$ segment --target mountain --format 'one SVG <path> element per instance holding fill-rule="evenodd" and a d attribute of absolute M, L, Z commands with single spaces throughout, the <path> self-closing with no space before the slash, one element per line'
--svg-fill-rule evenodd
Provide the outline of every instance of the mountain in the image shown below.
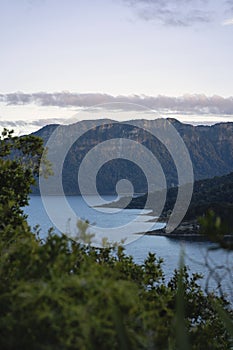
<path fill-rule="evenodd" d="M 144 129 L 144 127 L 148 130 L 155 130 L 158 124 L 158 120 L 138 120 L 119 123 L 106 119 L 104 125 L 96 126 L 96 121 L 82 121 L 72 125 L 65 125 L 59 127 L 58 149 L 62 150 L 62 143 L 65 138 L 73 137 L 76 129 L 81 136 L 74 142 L 66 156 L 63 168 L 62 179 L 65 193 L 68 195 L 79 194 L 80 190 L 77 181 L 79 167 L 87 153 L 96 146 L 105 141 L 112 139 L 126 139 L 136 141 L 135 143 L 131 143 L 128 150 L 130 155 L 130 159 L 122 159 L 120 152 L 118 159 L 113 159 L 108 161 L 99 169 L 96 179 L 96 185 L 100 194 L 116 194 L 116 183 L 121 179 L 127 179 L 133 184 L 135 193 L 146 193 L 148 189 L 146 177 L 144 173 L 134 161 L 136 155 L 143 158 L 144 154 L 136 147 L 138 143 L 150 150 L 157 159 L 165 175 L 168 188 L 178 186 L 178 177 L 176 167 L 171 155 L 163 144 L 149 132 Z M 210 126 L 195 126 L 182 123 L 174 119 L 168 119 L 178 132 L 182 138 L 189 152 L 193 167 L 195 180 L 198 180 L 227 174 L 233 171 L 233 123 L 221 123 Z M 42 137 L 45 143 L 46 143 L 58 125 L 54 124 L 45 126 L 33 134 Z M 109 159 L 109 155 L 114 154 L 114 145 L 110 144 L 99 152 L 98 156 L 102 159 Z M 154 189 L 160 189 L 160 177 L 153 173 L 153 169 L 148 163 L 148 171 L 149 175 L 154 177 Z M 87 179 L 91 174 L 86 173 Z M 130 125 L 132 121 L 135 125 Z M 57 156 L 59 157 L 59 150 Z"/>

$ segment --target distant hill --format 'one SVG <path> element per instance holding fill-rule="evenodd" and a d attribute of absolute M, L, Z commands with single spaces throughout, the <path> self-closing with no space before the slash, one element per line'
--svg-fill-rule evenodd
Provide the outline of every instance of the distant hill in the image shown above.
<path fill-rule="evenodd" d="M 233 228 L 233 172 L 227 175 L 210 179 L 201 180 L 194 182 L 193 194 L 191 202 L 183 221 L 190 221 L 195 220 L 211 209 L 230 227 Z M 168 214 L 173 208 L 177 197 L 178 187 L 168 189 L 167 193 L 167 197 L 163 212 L 162 217 L 166 218 Z M 135 208 L 140 209 L 144 208 L 147 200 L 147 194 L 134 198 L 127 207 L 129 209 L 133 209 Z M 156 203 L 157 198 L 159 197 L 158 193 L 153 193 L 149 195 L 150 197 L 150 203 Z M 117 206 L 121 207 L 121 200 L 117 203 L 112 203 L 113 208 Z"/>
<path fill-rule="evenodd" d="M 178 183 L 176 167 L 169 153 L 163 144 L 149 133 L 143 130 L 143 128 L 125 124 L 125 122 L 119 123 L 115 123 L 110 120 L 106 120 L 106 126 L 95 127 L 95 122 L 90 120 L 76 123 L 76 127 L 85 130 L 87 125 L 92 129 L 82 135 L 82 137 L 74 143 L 67 155 L 64 165 L 62 174 L 64 190 L 67 195 L 78 194 L 80 193 L 77 182 L 77 178 L 79 167 L 84 157 L 88 151 L 98 144 L 109 139 L 122 137 L 137 141 L 149 149 L 157 158 L 163 169 L 167 182 L 168 187 L 176 186 Z M 195 180 L 210 178 L 227 174 L 233 171 L 233 123 L 221 123 L 210 126 L 195 126 L 182 123 L 174 119 L 168 119 L 181 135 L 189 151 L 193 165 Z M 128 179 L 134 186 L 135 193 L 147 193 L 147 182 L 145 176 L 139 167 L 131 161 L 120 159 L 115 159 L 106 163 L 100 170 L 97 177 L 97 188 L 100 193 L 105 194 L 115 194 L 115 189 L 117 181 L 123 178 Z M 58 125 L 48 125 L 33 134 L 42 137 L 45 143 Z M 140 125 L 144 125 L 151 130 L 156 125 L 156 121 L 152 120 L 140 120 Z M 72 125 L 67 126 L 63 125 L 61 132 L 61 142 L 64 134 L 69 135 L 73 129 Z M 111 148 L 106 151 L 111 154 Z M 103 153 L 102 158 L 106 157 Z"/>

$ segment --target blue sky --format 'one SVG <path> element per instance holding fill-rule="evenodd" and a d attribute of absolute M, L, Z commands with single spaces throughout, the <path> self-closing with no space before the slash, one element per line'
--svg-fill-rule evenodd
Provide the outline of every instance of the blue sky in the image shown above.
<path fill-rule="evenodd" d="M 1 72 L 0 87 L 0 119 L 1 125 L 6 121 L 28 123 L 34 121 L 42 125 L 51 119 L 61 120 L 73 116 L 81 107 L 88 107 L 96 103 L 121 101 L 141 103 L 155 110 L 157 116 L 173 115 L 184 121 L 199 122 L 213 122 L 224 120 L 233 120 L 233 87 L 233 1 L 229 0 L 101 0 L 0 0 L 0 42 L 1 46 L 0 65 Z M 39 91 L 44 93 L 38 98 Z"/>

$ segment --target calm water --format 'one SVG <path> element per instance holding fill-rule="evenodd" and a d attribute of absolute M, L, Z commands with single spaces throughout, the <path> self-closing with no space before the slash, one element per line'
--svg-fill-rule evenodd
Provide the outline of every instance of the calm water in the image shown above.
<path fill-rule="evenodd" d="M 174 269 L 178 267 L 181 248 L 185 251 L 185 262 L 189 267 L 191 272 L 197 272 L 205 275 L 201 283 L 204 287 L 208 280 L 209 270 L 205 267 L 206 261 L 213 269 L 213 276 L 219 274 L 219 278 L 223 278 L 221 284 L 224 291 L 233 299 L 233 290 L 232 286 L 233 278 L 233 253 L 229 254 L 222 250 L 212 251 L 207 251 L 215 246 L 211 243 L 207 242 L 198 242 L 182 241 L 159 236 L 149 236 L 136 234 L 152 226 L 149 221 L 152 217 L 148 215 L 149 211 L 131 210 L 123 210 L 117 213 L 110 213 L 106 209 L 103 213 L 87 206 L 82 197 L 73 196 L 66 198 L 72 208 L 80 218 L 86 219 L 98 226 L 100 231 L 109 228 L 115 228 L 119 233 L 120 238 L 125 236 L 125 232 L 124 227 L 131 223 L 130 229 L 131 231 L 127 238 L 129 243 L 125 245 L 127 254 L 132 255 L 135 262 L 142 263 L 149 252 L 156 253 L 157 256 L 164 259 L 164 271 L 167 280 L 171 277 Z M 45 237 L 49 228 L 55 226 L 48 216 L 42 202 L 41 198 L 37 196 L 33 196 L 30 201 L 30 205 L 24 210 L 28 216 L 29 224 L 33 227 L 39 223 L 41 228 L 41 238 Z M 63 231 L 68 232 L 75 233 L 75 227 L 69 221 L 69 214 L 62 208 L 62 201 L 60 197 L 49 197 L 51 207 L 54 211 L 53 215 L 57 216 L 57 221 L 61 227 L 64 227 Z M 214 279 L 210 277 L 209 284 L 209 289 L 217 291 L 218 286 Z M 225 277 L 222 270 L 217 267 L 221 266 L 230 267 L 228 272 Z M 161 227 L 162 224 L 157 224 L 153 227 Z M 113 200 L 113 197 L 107 197 L 108 200 Z"/>

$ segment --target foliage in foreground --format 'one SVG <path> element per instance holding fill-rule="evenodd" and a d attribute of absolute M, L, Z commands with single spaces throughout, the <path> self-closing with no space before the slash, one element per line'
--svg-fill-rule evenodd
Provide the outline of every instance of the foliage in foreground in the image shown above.
<path fill-rule="evenodd" d="M 145 349 L 184 349 L 229 349 L 231 345 L 230 335 L 231 331 L 230 312 L 225 301 L 211 294 L 205 295 L 198 284 L 199 275 L 195 274 L 191 278 L 185 266 L 175 273 L 169 283 L 165 283 L 162 268 L 162 261 L 150 253 L 142 265 L 134 264 L 132 257 L 126 256 L 122 247 L 108 248 L 93 248 L 89 245 L 82 245 L 71 240 L 64 235 L 58 236 L 50 232 L 46 240 L 42 242 L 38 237 L 38 232 L 32 233 L 22 212 L 21 206 L 27 203 L 30 186 L 34 181 L 33 172 L 38 173 L 38 162 L 42 153 L 42 145 L 38 139 L 25 139 L 25 144 L 20 144 L 19 138 L 14 138 L 6 131 L 0 143 L 1 158 L 0 167 L 0 181 L 1 185 L 0 204 L 1 231 L 0 244 L 0 349 Z M 16 159 L 9 158 L 11 149 L 18 149 L 22 155 Z M 28 156 L 33 157 L 33 163 L 29 164 L 26 160 Z"/>
<path fill-rule="evenodd" d="M 111 248 L 98 249 L 80 245 L 63 236 L 59 237 L 51 233 L 43 244 L 30 233 L 17 231 L 13 242 L 10 244 L 1 238 L 1 249 L 0 276 L 1 282 L 0 305 L 1 312 L 0 319 L 0 349 L 110 349 L 176 349 L 176 301 L 179 289 L 179 279 L 182 278 L 183 291 L 181 296 L 184 307 L 185 325 L 191 349 L 229 349 L 230 339 L 218 314 L 212 304 L 218 300 L 212 295 L 205 296 L 197 283 L 198 275 L 189 276 L 186 268 L 176 272 L 169 283 L 165 284 L 160 260 L 156 259 L 155 254 L 149 254 L 143 265 L 136 265 L 131 257 L 125 256 L 122 247 L 117 247 L 114 255 Z M 223 301 L 219 299 L 218 302 L 223 305 Z"/>

